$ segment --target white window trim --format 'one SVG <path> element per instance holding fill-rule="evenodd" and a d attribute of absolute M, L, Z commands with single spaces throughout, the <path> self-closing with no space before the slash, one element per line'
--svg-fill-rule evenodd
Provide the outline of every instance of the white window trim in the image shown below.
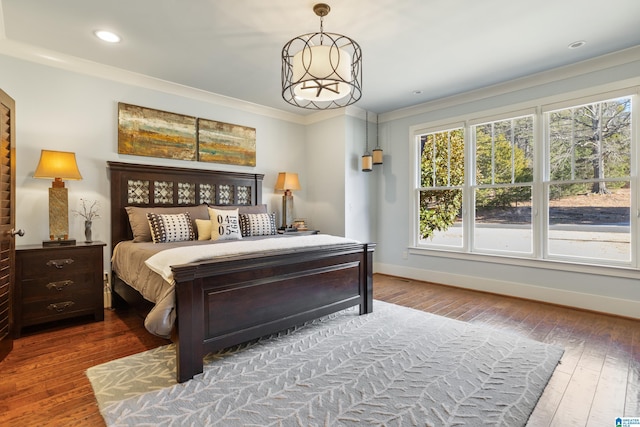
<path fill-rule="evenodd" d="M 411 187 L 410 205 L 410 239 L 408 247 L 410 253 L 453 258 L 486 261 L 516 265 L 531 266 L 543 268 L 554 268 L 570 271 L 575 264 L 575 271 L 585 271 L 585 266 L 593 269 L 594 273 L 622 277 L 636 277 L 640 263 L 640 238 L 635 238 L 631 248 L 631 262 L 618 265 L 615 261 L 585 259 L 584 263 L 576 257 L 556 257 L 550 258 L 544 243 L 548 237 L 548 228 L 542 225 L 548 223 L 548 211 L 545 196 L 546 159 L 548 155 L 545 144 L 541 143 L 544 136 L 544 112 L 622 97 L 631 96 L 634 107 L 631 119 L 632 133 L 631 156 L 631 174 L 630 178 L 632 191 L 630 227 L 632 236 L 638 236 L 640 217 L 640 193 L 637 174 L 639 168 L 638 149 L 640 142 L 640 86 L 617 88 L 603 92 L 585 93 L 581 96 L 559 101 L 560 95 L 533 101 L 528 106 L 519 104 L 517 109 L 505 107 L 433 122 L 411 126 L 409 130 Z M 419 134 L 444 131 L 459 127 L 464 128 L 465 156 L 464 162 L 466 171 L 473 167 L 472 148 L 469 143 L 471 125 L 529 114 L 534 114 L 534 180 L 532 188 L 534 200 L 532 200 L 533 230 L 532 257 L 523 256 L 519 253 L 489 253 L 469 252 L 472 247 L 473 209 L 469 209 L 472 196 L 470 190 L 470 174 L 465 173 L 465 186 L 467 190 L 463 194 L 463 243 L 461 248 L 438 245 L 423 246 L 418 243 L 419 225 L 419 201 L 418 172 L 419 146 L 416 142 Z"/>

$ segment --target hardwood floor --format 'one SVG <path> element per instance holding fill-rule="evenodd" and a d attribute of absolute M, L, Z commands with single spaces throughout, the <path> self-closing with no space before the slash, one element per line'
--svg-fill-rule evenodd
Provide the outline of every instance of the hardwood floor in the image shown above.
<path fill-rule="evenodd" d="M 169 341 L 151 335 L 144 329 L 143 319 L 131 310 L 120 312 L 105 310 L 104 322 L 93 322 L 92 317 L 70 320 L 52 329 L 33 330 L 14 341 L 14 349 L 0 365 L 0 426 L 30 427 L 35 426 L 105 426 L 100 414 L 89 382 L 84 372 L 90 367 L 165 344 Z"/>
<path fill-rule="evenodd" d="M 640 321 L 593 313 L 523 300 L 381 275 L 374 275 L 374 298 L 452 318 L 519 334 L 540 341 L 565 347 L 565 354 L 531 417 L 528 426 L 587 426 L 592 427 L 613 426 L 617 416 L 640 416 Z M 144 330 L 142 319 L 132 312 L 115 312 L 106 309 L 104 322 L 92 322 L 85 318 L 44 330 L 33 330 L 14 342 L 14 350 L 0 365 L 0 426 L 104 426 L 84 371 L 92 366 L 162 345 L 169 342 L 153 336 Z"/>

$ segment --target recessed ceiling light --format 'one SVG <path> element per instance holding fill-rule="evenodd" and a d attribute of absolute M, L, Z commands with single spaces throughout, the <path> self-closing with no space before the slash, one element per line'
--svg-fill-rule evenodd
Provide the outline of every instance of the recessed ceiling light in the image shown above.
<path fill-rule="evenodd" d="M 111 43 L 116 43 L 120 42 L 121 38 L 116 34 L 112 32 L 104 30 L 96 30 L 94 33 L 97 37 L 104 41 Z"/>
<path fill-rule="evenodd" d="M 576 49 L 581 47 L 585 45 L 587 41 L 583 40 L 578 40 L 580 41 L 576 41 L 569 44 L 568 47 L 570 49 Z"/>

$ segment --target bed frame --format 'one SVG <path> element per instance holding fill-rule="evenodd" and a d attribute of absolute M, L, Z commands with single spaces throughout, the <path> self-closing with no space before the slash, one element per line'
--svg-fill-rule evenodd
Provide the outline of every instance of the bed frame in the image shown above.
<path fill-rule="evenodd" d="M 264 336 L 346 308 L 358 305 L 360 314 L 371 313 L 373 300 L 372 279 L 372 260 L 375 244 L 347 243 L 319 248 L 307 248 L 229 257 L 172 267 L 176 285 L 176 300 L 177 320 L 174 336 L 177 352 L 177 382 L 183 382 L 203 372 L 203 355 Z M 262 174 L 227 172 L 112 162 L 108 162 L 111 184 L 111 239 L 112 249 L 120 241 L 133 239 L 124 206 L 170 207 L 194 205 L 202 203 L 237 206 L 261 204 Z M 135 303 L 141 296 L 113 273 L 112 282 L 113 302 Z"/>

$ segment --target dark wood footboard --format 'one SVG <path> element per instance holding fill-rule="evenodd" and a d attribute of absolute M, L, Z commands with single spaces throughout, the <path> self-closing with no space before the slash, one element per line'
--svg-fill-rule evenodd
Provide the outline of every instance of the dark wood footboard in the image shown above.
<path fill-rule="evenodd" d="M 279 251 L 263 255 L 250 255 L 172 267 L 176 284 L 177 324 L 177 380 L 182 383 L 203 371 L 203 356 L 208 353 L 264 336 L 349 307 L 359 305 L 360 314 L 370 313 L 372 309 L 372 257 L 375 244 L 343 244 L 317 248 L 309 248 L 292 251 Z"/>

